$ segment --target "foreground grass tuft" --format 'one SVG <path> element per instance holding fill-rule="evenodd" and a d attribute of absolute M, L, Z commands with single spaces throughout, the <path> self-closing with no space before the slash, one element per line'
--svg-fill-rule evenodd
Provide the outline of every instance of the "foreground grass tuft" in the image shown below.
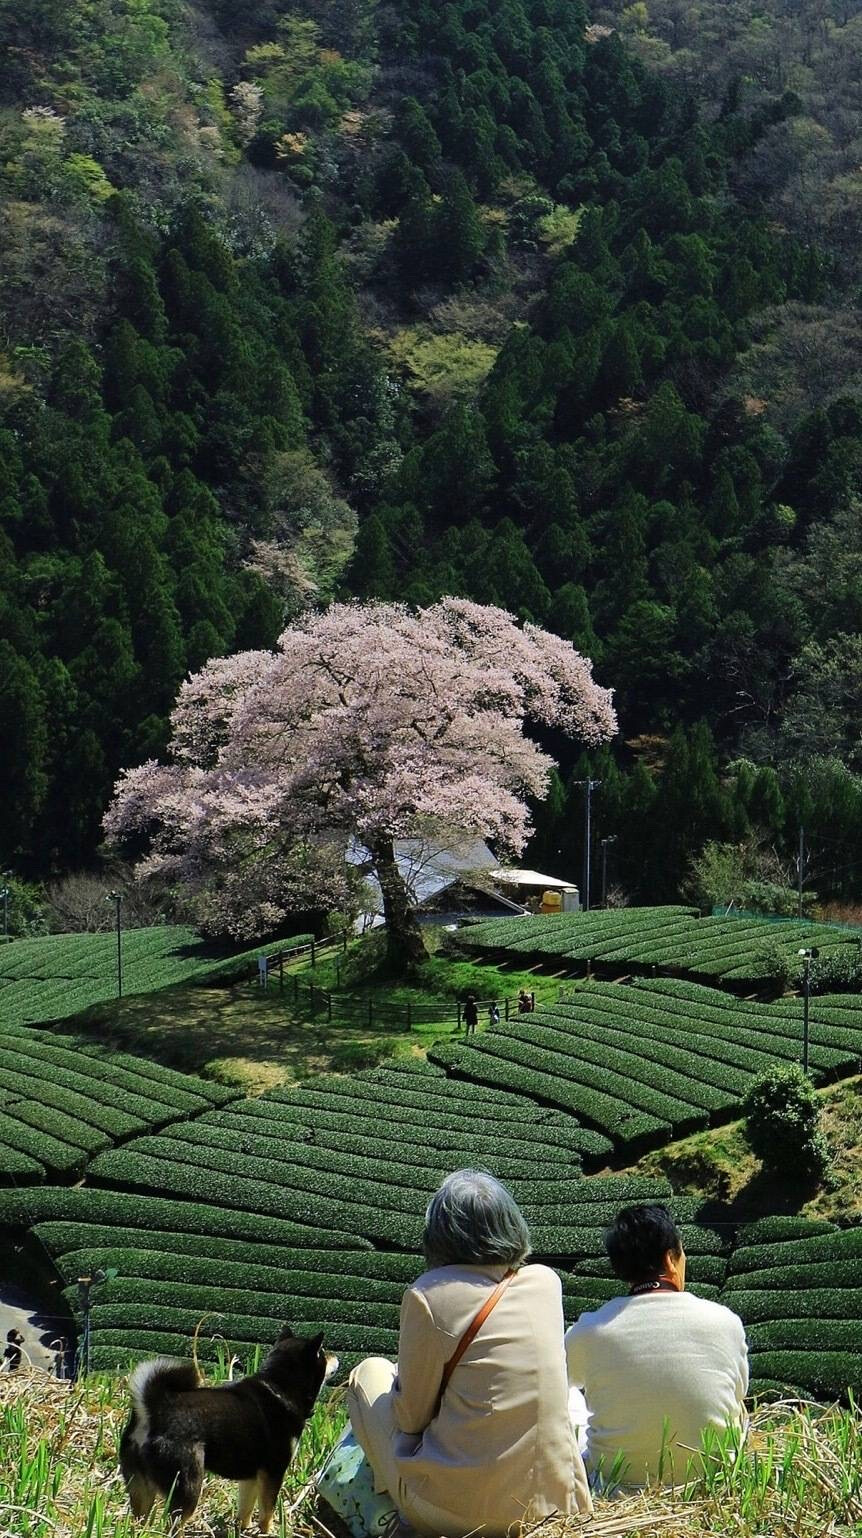
<path fill-rule="evenodd" d="M 745 1446 L 715 1445 L 705 1480 L 679 1496 L 652 1491 L 620 1502 L 601 1501 L 587 1526 L 574 1521 L 541 1523 L 541 1538 L 733 1538 L 857 1538 L 862 1531 L 862 1414 L 855 1408 L 846 1411 L 787 1400 L 756 1412 Z M 117 1447 L 126 1412 L 126 1387 L 123 1379 L 97 1375 L 81 1385 L 63 1384 L 34 1371 L 0 1379 L 0 1535 L 4 1538 L 127 1538 L 166 1531 L 162 1512 L 145 1524 L 132 1524 L 117 1463 Z M 275 1531 L 279 1538 L 295 1533 L 327 1538 L 329 1530 L 311 1505 L 307 1484 L 341 1431 L 344 1414 L 337 1394 L 317 1408 L 286 1479 Z M 224 1538 L 234 1533 L 232 1484 L 208 1479 L 196 1520 L 184 1529 L 185 1538 Z"/>

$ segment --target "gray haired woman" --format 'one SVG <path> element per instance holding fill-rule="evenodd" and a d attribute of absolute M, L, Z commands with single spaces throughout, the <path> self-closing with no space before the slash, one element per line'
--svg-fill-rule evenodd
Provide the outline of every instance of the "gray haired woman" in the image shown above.
<path fill-rule="evenodd" d="M 347 1398 L 353 1431 L 373 1470 L 377 1490 L 387 1490 L 403 1519 L 421 1534 L 459 1538 L 481 1527 L 484 1538 L 502 1537 L 514 1524 L 591 1511 L 588 1482 L 568 1414 L 561 1289 L 557 1275 L 542 1265 L 525 1263 L 531 1249 L 527 1225 L 511 1194 L 489 1173 L 462 1169 L 447 1177 L 427 1207 L 423 1247 L 428 1268 L 406 1291 L 402 1300 L 397 1368 L 383 1358 L 367 1358 L 350 1375 Z"/>

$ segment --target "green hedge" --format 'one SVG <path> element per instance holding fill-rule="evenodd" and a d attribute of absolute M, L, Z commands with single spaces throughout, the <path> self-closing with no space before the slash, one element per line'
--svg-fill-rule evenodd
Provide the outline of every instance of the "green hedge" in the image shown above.
<path fill-rule="evenodd" d="M 399 1274 L 390 1276 L 369 1276 L 355 1262 L 359 1252 L 331 1253 L 327 1268 L 320 1255 L 283 1252 L 289 1262 L 278 1265 L 265 1265 L 244 1257 L 230 1261 L 211 1255 L 209 1242 L 205 1241 L 197 1256 L 122 1246 L 90 1246 L 71 1249 L 57 1255 L 57 1268 L 68 1283 L 99 1268 L 118 1268 L 118 1279 L 110 1284 L 111 1288 L 135 1278 L 161 1283 L 178 1283 L 207 1290 L 214 1286 L 239 1292 L 261 1292 L 305 1299 L 337 1298 L 348 1296 L 353 1301 L 398 1306 L 406 1284 L 415 1278 L 419 1262 L 417 1257 L 384 1257 L 407 1263 L 393 1268 Z"/>
<path fill-rule="evenodd" d="M 791 1350 L 808 1354 L 823 1351 L 857 1352 L 860 1357 L 854 1382 L 862 1378 L 862 1319 L 815 1319 L 807 1318 L 773 1321 L 749 1326 L 747 1333 L 750 1347 L 755 1352 L 766 1350 Z"/>
<path fill-rule="evenodd" d="M 46 1173 L 53 1172 L 70 1176 L 83 1174 L 87 1157 L 79 1147 L 73 1147 L 48 1134 L 5 1113 L 0 1108 L 0 1143 L 7 1148 L 22 1153 L 39 1164 Z"/>
<path fill-rule="evenodd" d="M 43 1030 L 0 1034 L 0 1045 L 4 1053 L 21 1054 L 31 1065 L 31 1071 L 39 1070 L 60 1082 L 59 1072 L 73 1075 L 76 1080 L 82 1080 L 91 1089 L 97 1085 L 108 1085 L 113 1090 L 122 1090 L 159 1108 L 158 1115 L 166 1108 L 172 1111 L 204 1111 L 213 1104 L 210 1096 L 197 1091 L 198 1079 L 168 1070 L 166 1074 L 155 1065 L 155 1072 L 139 1069 L 139 1060 L 126 1054 L 109 1052 L 88 1042 L 74 1038 L 48 1037 Z"/>
<path fill-rule="evenodd" d="M 17 1100 L 12 1103 L 7 1099 L 4 1109 L 8 1110 L 17 1120 L 25 1123 L 37 1130 L 58 1138 L 62 1143 L 87 1155 L 93 1155 L 110 1146 L 112 1140 L 108 1134 L 52 1106 L 32 1101 Z"/>
<path fill-rule="evenodd" d="M 316 1229 L 331 1228 L 344 1233 L 362 1230 L 367 1237 L 405 1249 L 417 1248 L 421 1230 L 421 1219 L 418 1215 L 412 1222 L 378 1208 L 363 1208 L 361 1225 L 356 1222 L 358 1209 L 330 1196 L 331 1182 L 324 1199 L 323 1182 L 318 1182 L 315 1193 L 249 1177 L 147 1155 L 132 1149 L 123 1149 L 101 1154 L 88 1171 L 88 1179 L 97 1185 L 213 1204 L 246 1212 L 284 1217 Z"/>
<path fill-rule="evenodd" d="M 20 1194 L 13 1190 L 0 1192 L 0 1227 L 20 1231 L 43 1221 L 94 1222 L 174 1235 L 183 1233 L 282 1246 L 286 1248 L 348 1251 L 355 1249 L 364 1251 L 369 1268 L 374 1262 L 369 1242 L 359 1237 L 352 1226 L 341 1231 L 324 1229 L 317 1220 L 304 1225 L 275 1215 L 233 1209 L 206 1202 L 179 1201 L 160 1197 L 157 1193 L 135 1194 L 113 1189 L 48 1187 Z"/>
<path fill-rule="evenodd" d="M 146 1118 L 130 1115 L 124 1110 L 89 1096 L 85 1090 L 75 1091 L 54 1083 L 52 1079 L 40 1079 L 36 1074 L 11 1070 L 8 1065 L 0 1066 L 0 1074 L 6 1094 L 56 1111 L 97 1129 L 112 1138 L 124 1138 L 146 1130 L 150 1124 Z"/>
<path fill-rule="evenodd" d="M 308 1111 L 348 1115 L 350 1131 L 364 1118 L 370 1120 L 369 1135 L 378 1130 L 381 1109 L 391 1118 L 393 1106 L 397 1106 L 399 1128 L 446 1128 L 460 1136 L 469 1133 L 486 1140 L 492 1124 L 516 1155 L 524 1141 L 537 1142 L 577 1153 L 603 1156 L 611 1147 L 601 1135 L 579 1127 L 572 1117 L 554 1109 L 539 1111 L 519 1094 L 483 1086 L 471 1086 L 445 1076 L 438 1070 L 422 1074 L 372 1070 L 348 1078 L 323 1078 L 296 1090 L 276 1090 L 256 1101 L 254 1114 L 266 1116 L 271 1105 L 284 1105 L 288 1114 L 308 1122 Z"/>
<path fill-rule="evenodd" d="M 805 1391 L 817 1395 L 845 1397 L 849 1388 L 858 1395 L 862 1387 L 862 1356 L 853 1352 L 788 1350 L 756 1352 L 752 1357 L 752 1371 L 756 1378 L 798 1385 Z"/>
<path fill-rule="evenodd" d="M 178 1107 L 135 1092 L 135 1084 L 129 1084 L 120 1072 L 115 1080 L 104 1074 L 90 1076 L 88 1058 L 84 1068 L 79 1058 L 79 1068 L 73 1071 L 42 1055 L 32 1056 L 28 1050 L 12 1051 L 0 1047 L 0 1078 L 5 1082 L 7 1074 L 16 1074 L 27 1077 L 31 1082 L 33 1098 L 40 1100 L 42 1083 L 46 1082 L 75 1092 L 86 1099 L 110 1106 L 120 1102 L 125 1110 L 139 1116 L 149 1125 L 159 1125 L 175 1119 Z"/>
<path fill-rule="evenodd" d="M 551 1072 L 540 1072 L 494 1054 L 487 1046 L 488 1034 L 476 1045 L 436 1044 L 429 1053 L 433 1060 L 468 1078 L 482 1082 L 501 1083 L 539 1100 L 562 1106 L 597 1123 L 617 1143 L 627 1145 L 629 1149 L 644 1148 L 668 1140 L 672 1134 L 671 1123 L 634 1110 L 625 1102 L 576 1084 L 563 1082 Z"/>
<path fill-rule="evenodd" d="M 505 1153 L 497 1136 L 472 1137 L 426 1128 L 420 1148 L 401 1127 L 393 1128 L 386 1145 L 389 1160 L 405 1171 L 424 1168 L 434 1170 L 437 1180 L 452 1169 L 489 1161 L 489 1150 L 492 1146 L 494 1171 L 503 1180 L 516 1179 L 527 1171 L 538 1180 L 558 1177 L 561 1169 L 569 1168 L 577 1175 L 582 1168 L 579 1154 L 554 1148 L 539 1152 L 532 1143 L 519 1148 L 516 1139 L 508 1140 L 508 1146 L 517 1152 Z M 235 1151 L 249 1146 L 264 1154 L 277 1148 L 284 1152 L 289 1145 L 306 1146 L 312 1134 L 315 1149 L 345 1155 L 354 1154 L 358 1161 L 379 1158 L 381 1150 L 379 1135 L 335 1130 L 322 1125 L 318 1116 L 255 1121 L 232 1112 L 230 1120 L 220 1116 L 217 1123 L 205 1118 L 194 1123 L 204 1141 Z"/>
<path fill-rule="evenodd" d="M 245 1314 L 250 1319 L 261 1318 L 287 1322 L 310 1335 L 325 1323 L 383 1331 L 393 1336 L 397 1344 L 398 1304 L 345 1299 L 293 1297 L 282 1292 L 256 1292 L 252 1289 L 211 1287 L 133 1277 L 119 1277 L 100 1285 L 94 1306 L 96 1315 L 105 1308 L 129 1305 L 148 1305 L 152 1327 L 170 1327 L 172 1310 L 187 1311 L 191 1330 L 203 1313 Z M 69 1305 L 78 1313 L 78 1287 L 70 1286 L 63 1292 Z"/>
<path fill-rule="evenodd" d="M 833 1320 L 862 1318 L 862 1288 L 818 1288 L 809 1286 L 804 1289 L 750 1291 L 723 1289 L 722 1300 L 737 1313 L 747 1325 L 778 1320 Z"/>
<path fill-rule="evenodd" d="M 625 1085 L 628 1103 L 679 1123 L 692 1118 L 705 1124 L 709 1110 L 724 1110 L 734 1101 L 727 1093 L 679 1072 L 679 1066 L 687 1067 L 687 1054 L 677 1054 L 677 1068 L 655 1060 L 642 1052 L 636 1036 L 625 1044 L 606 1029 L 595 1041 L 588 1029 L 581 1033 L 574 1020 L 569 1031 L 558 1028 L 567 1018 L 555 1010 L 538 1009 L 526 1025 L 522 1017 L 494 1026 L 493 1035 L 537 1047 L 555 1062 L 558 1054 L 570 1069 L 570 1077 L 600 1087 L 607 1085 L 615 1092 Z"/>
<path fill-rule="evenodd" d="M 770 1271 L 780 1268 L 794 1269 L 862 1258 L 862 1227 L 845 1230 L 836 1229 L 807 1237 L 794 1238 L 769 1244 L 751 1245 L 745 1242 L 739 1244 L 734 1252 L 731 1268 L 731 1275 Z M 761 1285 L 743 1280 L 742 1285 Z"/>
<path fill-rule="evenodd" d="M 40 1162 L 24 1154 L 19 1150 L 0 1142 L 0 1185 L 20 1182 L 41 1182 L 45 1177 L 45 1170 Z M 0 1190 L 0 1202 L 5 1193 Z"/>

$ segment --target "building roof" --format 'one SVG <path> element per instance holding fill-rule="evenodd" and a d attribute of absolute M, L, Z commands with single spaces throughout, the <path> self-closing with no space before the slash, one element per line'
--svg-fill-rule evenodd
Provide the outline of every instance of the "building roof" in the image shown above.
<path fill-rule="evenodd" d="M 489 872 L 492 880 L 512 885 L 578 891 L 577 883 L 563 880 L 528 869 L 510 868 L 495 868 Z"/>

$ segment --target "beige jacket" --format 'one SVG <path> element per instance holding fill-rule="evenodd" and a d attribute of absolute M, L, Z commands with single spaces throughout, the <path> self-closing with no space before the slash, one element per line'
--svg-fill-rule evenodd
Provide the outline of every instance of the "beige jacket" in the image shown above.
<path fill-rule="evenodd" d="M 405 1292 L 401 1311 L 398 1375 L 392 1394 L 393 1421 L 400 1430 L 394 1449 L 398 1473 L 413 1496 L 453 1516 L 452 1530 L 483 1526 L 486 1534 L 504 1534 L 514 1522 L 535 1521 L 555 1512 L 570 1514 L 591 1510 L 589 1488 L 568 1412 L 561 1287 L 558 1277 L 547 1267 L 531 1263 L 518 1272 L 454 1370 L 438 1415 L 434 1413 L 444 1364 L 505 1270 L 503 1266 L 446 1266 L 425 1273 Z"/>

